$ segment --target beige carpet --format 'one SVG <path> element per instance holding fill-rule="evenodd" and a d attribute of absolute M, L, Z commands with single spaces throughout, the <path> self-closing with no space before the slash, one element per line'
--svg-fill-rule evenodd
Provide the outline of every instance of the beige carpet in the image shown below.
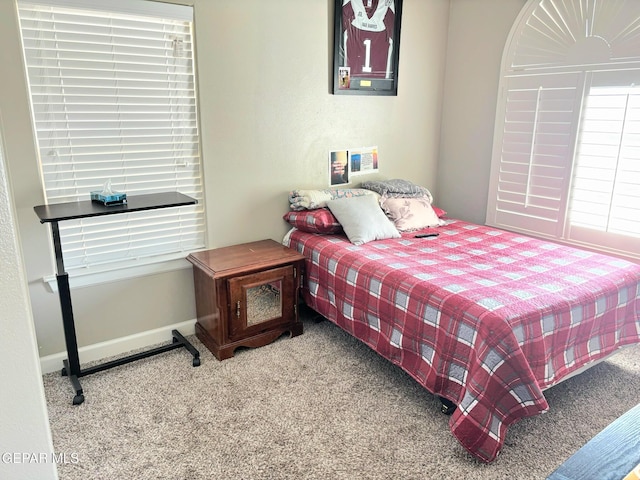
<path fill-rule="evenodd" d="M 60 479 L 191 479 L 543 479 L 569 456 L 614 419 L 638 403 L 640 384 L 640 347 L 632 347 L 579 376 L 563 383 L 546 392 L 551 408 L 549 413 L 519 422 L 510 429 L 502 454 L 491 465 L 475 461 L 455 440 L 448 429 L 448 418 L 439 412 L 439 402 L 404 373 L 329 322 L 316 323 L 308 317 L 304 319 L 305 334 L 291 339 L 286 336 L 260 349 L 240 349 L 233 358 L 219 363 L 195 337 L 189 337 L 201 352 L 202 366 L 193 368 L 190 355 L 182 349 L 82 378 L 86 400 L 81 406 L 71 406 L 72 392 L 68 379 L 56 373 L 43 376 L 56 452 L 78 461 L 59 466 Z"/>

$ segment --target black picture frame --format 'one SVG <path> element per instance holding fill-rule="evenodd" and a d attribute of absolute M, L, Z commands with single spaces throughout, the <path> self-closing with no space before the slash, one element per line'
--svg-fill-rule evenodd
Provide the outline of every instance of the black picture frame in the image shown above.
<path fill-rule="evenodd" d="M 334 25 L 334 52 L 333 93 L 339 95 L 397 95 L 398 85 L 398 71 L 400 44 L 400 33 L 402 10 L 402 0 L 335 0 Z"/>

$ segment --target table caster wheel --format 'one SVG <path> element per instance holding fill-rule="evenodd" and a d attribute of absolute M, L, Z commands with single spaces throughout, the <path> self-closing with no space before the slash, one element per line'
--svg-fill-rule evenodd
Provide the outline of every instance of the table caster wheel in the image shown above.
<path fill-rule="evenodd" d="M 192 363 L 194 368 L 195 367 L 200 366 L 201 362 L 199 358 L 194 358 Z"/>
<path fill-rule="evenodd" d="M 73 405 L 78 405 L 84 402 L 85 399 L 83 394 L 79 394 L 79 395 L 74 396 L 73 401 Z"/>

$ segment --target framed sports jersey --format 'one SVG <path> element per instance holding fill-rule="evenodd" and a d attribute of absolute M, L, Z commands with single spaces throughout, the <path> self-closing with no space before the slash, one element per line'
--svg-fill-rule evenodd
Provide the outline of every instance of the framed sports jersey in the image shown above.
<path fill-rule="evenodd" d="M 335 0 L 334 68 L 333 83 L 333 94 L 384 95 L 397 95 L 398 72 L 402 0 Z"/>

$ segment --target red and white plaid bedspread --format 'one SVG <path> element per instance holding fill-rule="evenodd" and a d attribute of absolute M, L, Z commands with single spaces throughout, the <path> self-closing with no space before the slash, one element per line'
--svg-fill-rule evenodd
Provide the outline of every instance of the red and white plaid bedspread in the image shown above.
<path fill-rule="evenodd" d="M 411 235 L 354 246 L 343 235 L 317 235 L 294 230 L 287 243 L 307 257 L 303 295 L 309 306 L 403 369 L 431 392 L 449 399 L 458 405 L 450 420 L 450 429 L 459 442 L 477 458 L 489 462 L 496 458 L 503 444 L 508 426 L 519 419 L 546 411 L 549 407 L 541 391 L 588 363 L 602 358 L 624 345 L 640 342 L 640 265 L 609 257 L 461 221 L 438 228 L 440 237 L 417 239 Z"/>

